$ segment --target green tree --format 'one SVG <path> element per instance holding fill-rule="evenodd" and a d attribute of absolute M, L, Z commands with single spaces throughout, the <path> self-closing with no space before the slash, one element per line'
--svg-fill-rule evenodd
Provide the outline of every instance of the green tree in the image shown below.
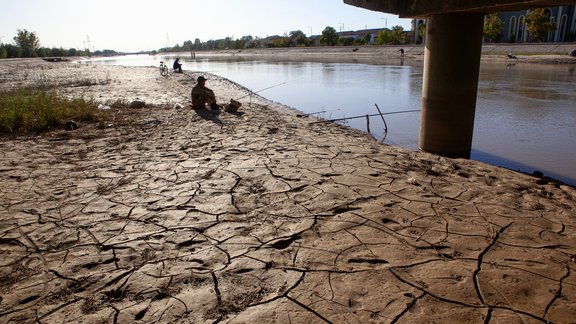
<path fill-rule="evenodd" d="M 487 14 L 484 19 L 484 28 L 483 26 L 484 33 L 484 37 L 492 42 L 499 42 L 502 35 L 503 30 L 504 26 L 504 21 L 500 18 L 498 14 Z"/>
<path fill-rule="evenodd" d="M 426 25 L 425 21 L 419 20 L 417 28 L 418 28 L 418 38 L 416 41 L 416 43 L 420 44 L 424 41 L 426 33 Z"/>
<path fill-rule="evenodd" d="M 181 49 L 183 51 L 189 52 L 193 50 L 193 44 L 191 40 L 188 40 L 184 42 Z"/>
<path fill-rule="evenodd" d="M 379 45 L 387 44 L 390 40 L 390 32 L 388 29 L 384 29 L 380 31 L 379 31 L 376 38 L 376 44 Z"/>
<path fill-rule="evenodd" d="M 4 46 L 0 46 L 0 59 L 7 58 L 8 56 L 8 54 L 7 50 Z"/>
<path fill-rule="evenodd" d="M 287 36 L 282 36 L 284 37 L 280 37 L 273 39 L 269 45 L 269 47 L 273 47 L 277 48 L 284 47 L 290 47 L 290 38 Z"/>
<path fill-rule="evenodd" d="M 403 44 L 405 41 L 405 37 L 404 30 L 402 26 L 393 26 L 390 32 L 390 37 L 389 41 L 394 44 Z"/>
<path fill-rule="evenodd" d="M 38 48 L 36 52 L 39 58 L 40 57 L 47 57 L 51 56 L 50 54 L 50 50 L 49 48 L 41 47 L 39 48 Z"/>
<path fill-rule="evenodd" d="M 307 46 L 309 45 L 309 41 L 305 34 L 300 30 L 290 31 L 289 35 L 292 45 L 297 46 Z"/>
<path fill-rule="evenodd" d="M 350 37 L 339 37 L 337 41 L 338 45 L 341 46 L 349 46 L 354 44 L 354 38 Z"/>
<path fill-rule="evenodd" d="M 216 50 L 220 50 L 229 49 L 230 41 L 226 39 L 223 40 L 221 39 L 215 41 L 215 48 Z"/>
<path fill-rule="evenodd" d="M 194 42 L 193 49 L 196 50 L 201 50 L 202 48 L 202 43 L 200 39 L 198 38 L 196 38 Z"/>
<path fill-rule="evenodd" d="M 234 40 L 230 37 L 226 37 L 223 42 L 220 42 L 218 49 L 228 49 L 233 48 Z"/>
<path fill-rule="evenodd" d="M 8 53 L 8 58 L 21 58 L 22 56 L 22 50 L 20 47 L 13 45 L 6 45 L 5 47 Z"/>
<path fill-rule="evenodd" d="M 548 33 L 556 30 L 556 25 L 550 21 L 549 12 L 546 8 L 542 8 L 532 10 L 526 15 L 524 19 L 528 33 L 538 41 L 544 41 Z"/>
<path fill-rule="evenodd" d="M 205 49 L 210 50 L 214 50 L 216 47 L 216 41 L 214 40 L 208 40 L 205 44 Z"/>
<path fill-rule="evenodd" d="M 52 48 L 51 51 L 51 55 L 49 56 L 65 56 L 66 51 L 62 48 Z"/>
<path fill-rule="evenodd" d="M 338 38 L 336 31 L 333 27 L 327 26 L 322 32 L 321 39 L 320 37 L 320 42 L 322 45 L 329 46 L 333 46 L 335 45 Z"/>
<path fill-rule="evenodd" d="M 253 42 L 254 38 L 255 37 L 251 36 L 247 35 L 249 36 L 243 36 L 240 40 L 235 41 L 238 43 L 238 41 L 240 41 L 241 45 L 240 49 L 241 48 L 246 48 L 250 47 L 252 42 Z"/>
<path fill-rule="evenodd" d="M 233 44 L 235 50 L 236 49 L 244 49 L 245 47 L 245 43 L 241 40 L 243 39 L 236 39 Z"/>
<path fill-rule="evenodd" d="M 36 50 L 39 46 L 39 40 L 35 32 L 30 32 L 25 29 L 23 30 L 18 29 L 17 34 L 14 38 L 16 45 L 21 48 L 23 57 L 36 57 Z"/>
<path fill-rule="evenodd" d="M 247 48 L 258 48 L 262 47 L 262 43 L 261 38 L 257 37 L 256 37 L 251 40 L 247 42 Z"/>
<path fill-rule="evenodd" d="M 364 35 L 361 40 L 361 44 L 363 45 L 370 44 L 370 43 L 372 39 L 372 35 L 369 33 L 368 33 Z"/>
<path fill-rule="evenodd" d="M 254 37 L 249 35 L 245 36 L 244 35 L 241 39 L 244 44 L 245 44 L 254 40 Z"/>

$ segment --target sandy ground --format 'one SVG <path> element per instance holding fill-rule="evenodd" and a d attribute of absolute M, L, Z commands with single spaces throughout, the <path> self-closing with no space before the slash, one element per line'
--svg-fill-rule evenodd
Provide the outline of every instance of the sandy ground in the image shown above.
<path fill-rule="evenodd" d="M 571 323 L 576 317 L 576 189 L 470 160 L 448 159 L 380 144 L 366 134 L 334 124 L 316 123 L 314 118 L 299 118 L 296 111 L 260 97 L 246 97 L 238 114 L 172 108 L 177 102 L 185 105 L 197 73 L 174 74 L 162 78 L 155 68 L 131 68 L 28 60 L 0 62 L 0 88 L 6 88 L 40 83 L 59 84 L 62 95 L 91 97 L 101 102 L 119 100 L 141 100 L 154 105 L 141 109 L 133 122 L 101 129 L 82 124 L 77 131 L 57 131 L 40 136 L 0 139 L 0 321 L 4 323 L 422 323 Z M 245 89 L 222 78 L 206 74 L 221 103 L 246 95 Z"/>

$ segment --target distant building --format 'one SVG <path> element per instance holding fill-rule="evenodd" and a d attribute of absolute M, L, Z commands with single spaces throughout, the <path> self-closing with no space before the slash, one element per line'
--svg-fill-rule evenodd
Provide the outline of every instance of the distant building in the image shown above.
<path fill-rule="evenodd" d="M 321 35 L 313 35 L 309 37 L 310 45 L 313 46 L 318 46 L 322 45 L 320 43 Z"/>
<path fill-rule="evenodd" d="M 544 41 L 549 42 L 569 42 L 576 41 L 576 5 L 564 6 L 546 8 L 546 12 L 552 22 L 556 23 L 556 31 L 549 33 Z M 501 42 L 518 43 L 530 42 L 534 41 L 527 31 L 524 19 L 529 10 L 500 13 L 499 16 L 504 22 L 504 27 Z"/>
<path fill-rule="evenodd" d="M 375 29 L 367 29 L 352 31 L 348 31 L 336 32 L 336 36 L 339 38 L 349 38 L 355 41 L 363 39 L 367 36 L 368 43 L 367 41 L 366 45 L 375 44 L 379 33 L 385 30 L 391 31 L 389 30 L 391 29 L 377 28 Z M 314 35 L 309 37 L 312 46 L 321 46 L 320 40 L 323 35 Z M 404 31 L 406 38 L 404 43 L 412 43 L 413 41 L 412 33 Z"/>
<path fill-rule="evenodd" d="M 274 46 L 274 42 L 282 38 L 282 36 L 276 35 L 272 35 L 274 36 L 269 36 L 265 38 L 261 39 L 254 40 L 250 42 L 249 41 L 247 47 L 264 47 L 264 48 L 268 47 L 272 47 Z"/>
<path fill-rule="evenodd" d="M 563 6 L 546 8 L 546 12 L 552 22 L 556 23 L 556 31 L 548 33 L 545 42 L 576 42 L 576 5 L 569 6 Z M 505 43 L 525 43 L 534 41 L 527 31 L 524 21 L 525 17 L 531 10 L 522 10 L 524 11 L 508 12 L 499 13 L 498 16 L 503 20 L 504 24 L 503 32 L 501 37 L 500 42 Z M 420 29 L 425 28 L 426 20 L 420 19 L 414 19 L 412 22 L 412 30 L 415 43 L 423 43 L 425 39 L 421 39 L 420 35 L 424 36 L 426 32 L 419 33 Z"/>
<path fill-rule="evenodd" d="M 367 29 L 355 31 L 345 31 L 337 33 L 337 36 L 341 37 L 350 38 L 351 38 L 355 40 L 363 39 L 367 35 L 369 35 L 369 39 L 368 44 L 374 44 L 376 40 L 376 38 L 379 32 L 383 30 L 384 29 L 378 28 L 380 29 Z"/>
<path fill-rule="evenodd" d="M 380 28 L 378 29 L 366 29 L 354 31 L 348 31 L 336 32 L 336 36 L 339 37 L 350 38 L 354 40 L 354 41 L 362 39 L 367 35 L 369 35 L 369 40 L 367 44 L 374 44 L 377 36 L 379 32 L 384 30 Z M 312 46 L 321 46 L 320 40 L 323 35 L 314 35 L 309 37 Z"/>

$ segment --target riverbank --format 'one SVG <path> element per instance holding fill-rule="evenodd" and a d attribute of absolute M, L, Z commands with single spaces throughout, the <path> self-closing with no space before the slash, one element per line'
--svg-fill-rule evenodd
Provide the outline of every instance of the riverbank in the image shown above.
<path fill-rule="evenodd" d="M 344 47 L 340 46 L 328 47 L 302 47 L 234 50 L 212 51 L 200 51 L 195 53 L 195 58 L 200 59 L 204 57 L 229 56 L 243 57 L 252 59 L 257 58 L 303 61 L 356 62 L 374 64 L 392 62 L 396 63 L 400 58 L 400 48 L 404 49 L 405 53 L 404 61 L 411 61 L 413 65 L 421 64 L 424 58 L 424 45 L 401 45 Z M 571 57 L 567 54 L 576 48 L 576 43 L 530 44 L 484 44 L 482 51 L 482 61 L 491 63 L 498 62 L 525 63 L 560 64 L 576 64 L 576 57 Z M 507 56 L 511 51 L 517 59 L 510 60 Z M 182 53 L 175 53 L 174 55 L 182 56 Z"/>
<path fill-rule="evenodd" d="M 233 323 L 256 322 L 294 323 L 345 322 L 543 322 L 568 323 L 576 316 L 576 189 L 474 161 L 448 159 L 380 144 L 366 134 L 335 124 L 313 124 L 318 119 L 297 117 L 299 112 L 257 96 L 240 100 L 243 105 L 237 114 L 190 109 L 187 101 L 197 73 L 175 74 L 162 78 L 156 68 L 112 66 L 46 62 L 39 60 L 0 62 L 0 89 L 42 84 L 56 85 L 63 96 L 93 98 L 99 102 L 143 100 L 147 107 L 113 112 L 120 119 L 129 113 L 134 116 L 126 123 L 112 123 L 103 129 L 84 124 L 76 131 L 59 130 L 39 136 L 0 139 L 0 250 L 2 254 L 0 312 L 1 322 L 156 322 Z M 219 77 L 205 73 L 221 104 L 248 94 L 246 88 Z"/>

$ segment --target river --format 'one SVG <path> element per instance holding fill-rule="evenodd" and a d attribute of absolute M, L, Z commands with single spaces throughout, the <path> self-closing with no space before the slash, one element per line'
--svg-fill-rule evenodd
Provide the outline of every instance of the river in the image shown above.
<path fill-rule="evenodd" d="M 471 159 L 530 173 L 537 170 L 551 177 L 576 186 L 576 74 L 574 65 L 530 64 L 483 64 L 481 66 Z M 379 65 L 358 63 L 284 61 L 227 57 L 198 58 L 194 60 L 182 55 L 181 62 L 185 71 L 201 71 L 222 76 L 236 82 L 269 99 L 327 119 L 360 116 L 377 113 L 375 104 L 386 114 L 391 112 L 419 110 L 421 103 L 422 71 L 421 63 L 402 62 L 398 61 Z M 383 142 L 417 151 L 420 116 L 418 112 L 385 115 L 388 131 Z M 171 65 L 174 57 L 140 55 L 90 60 L 92 63 L 111 64 L 131 66 L 157 66 L 162 59 Z M 373 136 L 381 141 L 384 137 L 384 124 L 378 116 L 370 118 L 370 128 Z M 341 122 L 351 127 L 366 130 L 365 117 Z"/>

